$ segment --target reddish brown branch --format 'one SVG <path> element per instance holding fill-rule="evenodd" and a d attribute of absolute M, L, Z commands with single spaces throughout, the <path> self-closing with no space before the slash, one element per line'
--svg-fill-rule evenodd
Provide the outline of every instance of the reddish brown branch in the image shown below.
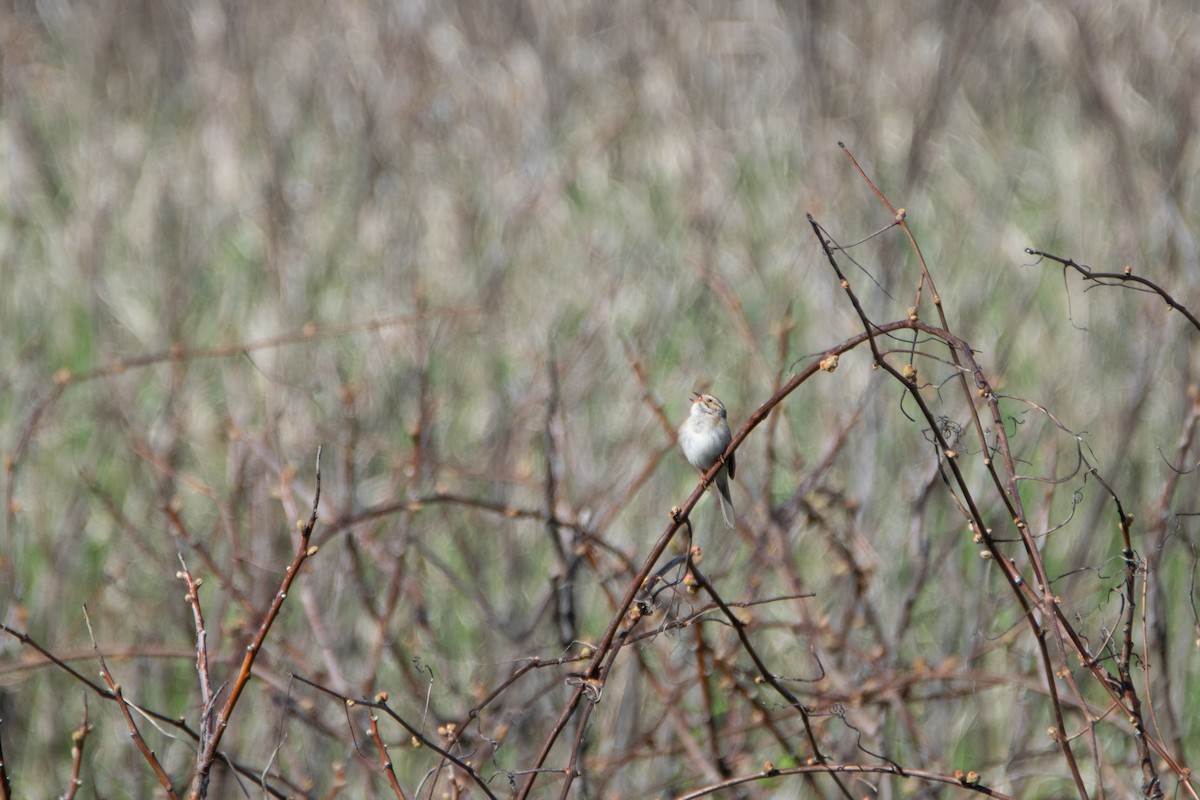
<path fill-rule="evenodd" d="M 320 448 L 318 448 L 316 463 L 316 484 L 310 517 L 307 522 L 299 521 L 297 525 L 300 535 L 298 547 L 292 563 L 287 569 L 283 580 L 252 641 L 248 646 L 239 671 L 224 705 L 215 717 L 209 715 L 201 731 L 196 765 L 188 800 L 198 800 L 206 796 L 211 769 L 217 754 L 220 742 L 228 726 L 237 703 L 250 679 L 254 662 L 261 651 L 271 628 L 278 616 L 292 584 L 306 560 L 316 555 L 318 548 L 309 542 L 317 520 L 321 489 Z"/>
<path fill-rule="evenodd" d="M 471 765 L 427 737 L 418 727 L 411 724 L 388 705 L 388 696 L 385 691 L 377 695 L 375 700 L 354 699 L 302 676 L 293 674 L 292 678 L 342 702 L 346 707 L 351 708 L 358 706 L 380 710 L 404 728 L 411 736 L 414 742 L 428 748 L 456 766 L 468 775 L 477 786 L 490 798 L 497 798 L 486 782 Z"/>
<path fill-rule="evenodd" d="M 12 789 L 8 773 L 7 763 L 3 755 L 2 738 L 0 736 L 0 800 L 11 800 L 12 796 Z M 0 730 L 4 721 L 0 718 Z M 73 775 L 78 775 L 74 771 Z"/>
<path fill-rule="evenodd" d="M 79 728 L 72 733 L 72 772 L 67 791 L 62 796 L 63 800 L 73 800 L 82 784 L 82 769 L 84 748 L 88 737 L 93 727 L 89 721 L 87 705 L 85 701 L 84 718 Z M 4 798 L 10 797 L 6 789 L 2 794 Z"/>
<path fill-rule="evenodd" d="M 181 553 L 178 555 L 182 570 L 176 575 L 187 584 L 188 590 L 185 600 L 192 609 L 196 636 L 196 668 L 200 684 L 202 713 L 201 728 L 207 727 L 207 719 L 211 712 L 215 698 L 212 690 L 211 679 L 208 661 L 207 634 L 198 595 L 201 582 L 191 574 Z"/>
<path fill-rule="evenodd" d="M 943 436 L 936 419 L 921 396 L 915 381 L 916 370 L 908 365 L 903 373 L 889 363 L 875 340 L 885 331 L 870 321 L 838 264 L 829 241 L 810 216 L 811 222 L 825 250 L 826 256 L 859 317 L 871 345 L 876 364 L 903 385 L 926 421 L 962 500 L 960 504 L 977 536 L 1000 566 L 1032 629 L 1039 651 L 1058 731 L 1064 731 L 1062 704 L 1057 692 L 1056 679 L 1062 676 L 1083 706 L 1083 698 L 1065 663 L 1068 650 L 1073 650 L 1124 713 L 1132 715 L 1131 685 L 1107 673 L 1063 614 L 1057 599 L 1051 593 L 1040 553 L 1029 532 L 1017 489 L 1018 475 L 1015 469 L 996 395 L 984 377 L 968 346 L 945 330 L 930 332 L 950 346 L 959 375 L 973 374 L 981 397 L 992 412 L 996 441 L 995 446 L 1003 461 L 1008 479 L 1001 480 L 991 456 L 993 452 L 977 423 L 985 465 L 1002 497 L 1013 513 L 1013 521 L 1037 579 L 1037 592 L 1021 577 L 1014 562 L 1000 552 L 985 523 L 959 467 L 957 454 Z M 1162 744 L 1139 729 L 1140 739 L 1169 763 L 1191 796 L 1196 794 L 1188 781 L 1189 773 L 1168 754 Z M 1066 735 L 1056 735 L 1082 798 L 1088 795 Z M 1063 659 L 1061 670 L 1055 667 L 1046 646 L 1047 633 L 1055 638 Z M 978 420 L 971 394 L 964 389 L 968 406 L 974 419 Z M 927 330 L 913 315 L 910 319 L 916 329 Z M 1040 612 L 1042 623 L 1034 617 L 1034 609 Z M 1099 754 L 1092 736 L 1093 752 Z M 1147 779 L 1149 788 L 1157 784 Z M 935 291 L 935 303 L 940 303 Z"/>
<path fill-rule="evenodd" d="M 383 741 L 378 728 L 378 716 L 370 712 L 369 717 L 371 737 L 380 759 L 381 767 L 395 796 L 401 800 L 407 800 L 405 795 L 399 784 L 387 746 Z"/>
<path fill-rule="evenodd" d="M 167 797 L 178 800 L 178 796 L 173 788 L 171 780 L 155 754 L 144 740 L 132 715 L 129 704 L 125 701 L 120 684 L 116 682 L 108 668 L 103 655 L 96 641 L 90 618 L 85 604 L 83 611 L 86 624 L 101 669 L 101 673 L 120 709 L 130 731 L 131 738 L 155 774 Z"/>
<path fill-rule="evenodd" d="M 1128 711 L 1128 720 L 1135 730 L 1134 739 L 1143 775 L 1142 796 L 1148 800 L 1162 800 L 1164 795 L 1147 742 L 1147 733 L 1142 712 L 1141 700 L 1135 689 L 1131 672 L 1134 646 L 1133 630 L 1134 626 L 1136 602 L 1136 580 L 1139 572 L 1144 572 L 1144 565 L 1137 557 L 1133 549 L 1130 529 L 1133 520 L 1125 511 L 1119 497 L 1094 469 L 1092 475 L 1110 496 L 1114 503 L 1123 542 L 1122 557 L 1124 568 L 1124 605 L 1122 617 L 1122 638 L 1116 664 L 1119 681 L 1118 690 Z M 1179 771 L 1179 765 L 1169 758 L 1175 771 Z"/>
<path fill-rule="evenodd" d="M 717 592 L 710 581 L 693 563 L 689 563 L 689 573 L 694 576 L 698 584 L 717 604 L 734 629 L 744 651 L 749 655 L 757 670 L 757 677 L 772 687 L 799 715 L 814 758 L 819 764 L 828 763 L 827 757 L 822 753 L 812 725 L 810 710 L 789 690 L 780 681 L 773 671 L 769 670 L 747 635 L 746 626 Z M 833 779 L 842 795 L 849 800 L 852 796 L 848 789 L 837 776 L 833 775 Z"/>
<path fill-rule="evenodd" d="M 1099 272 L 1070 258 L 1058 256 L 1048 252 L 1032 248 L 1026 248 L 1025 252 L 1030 255 L 1049 259 L 1077 272 L 1087 281 L 1103 286 L 1129 286 L 1140 287 L 1138 291 L 1147 291 L 1157 295 L 1172 309 L 1181 313 L 1197 331 L 1200 331 L 1200 319 L 1162 287 L 1153 281 L 1134 274 L 1131 267 L 1127 266 L 1120 273 Z"/>
<path fill-rule="evenodd" d="M 923 398 L 915 381 L 918 372 L 909 364 L 902 373 L 883 356 L 876 341 L 877 327 L 872 323 L 842 270 L 822 229 L 810 215 L 809 220 L 824 250 L 827 260 L 839 279 L 841 286 L 854 308 L 868 337 L 876 365 L 884 370 L 900 383 L 919 408 L 937 444 L 939 457 L 950 471 L 971 525 L 1001 570 L 1022 610 L 1037 643 L 1058 730 L 1065 729 L 1055 678 L 1056 669 L 1046 643 L 1046 630 L 1033 612 L 1039 606 L 1044 616 L 1053 616 L 1055 606 L 1037 548 L 1031 540 L 1023 513 L 1015 508 L 1020 499 L 1015 486 L 1015 472 L 1006 439 L 1001 437 L 1001 453 L 1010 477 L 1007 491 L 999 492 L 1013 511 L 1013 518 L 1038 580 L 1038 591 L 1034 593 L 1020 574 L 1014 562 L 1000 551 L 961 471 L 956 451 L 946 440 L 934 415 Z M 978 365 L 972 363 L 972 373 L 997 422 L 997 436 L 1004 437 L 1003 423 L 994 394 L 988 386 Z M 1081 798 L 1088 798 L 1088 793 L 1069 741 L 1066 737 L 1057 737 Z M 945 332 L 943 339 L 953 354 L 955 366 L 961 365 L 960 358 L 972 360 L 970 346 Z M 974 404 L 964 387 L 964 392 L 978 431 L 983 452 L 990 453 Z M 999 491 L 1002 485 L 990 456 L 985 456 L 985 465 Z M 919 325 L 915 315 L 910 318 L 914 325 Z M 960 367 L 958 374 L 964 377 L 966 370 Z M 940 300 L 935 293 L 935 300 L 940 312 Z"/>
<path fill-rule="evenodd" d="M 901 778 L 915 778 L 931 782 L 956 786 L 974 793 L 1003 800 L 1012 800 L 1009 796 L 984 785 L 978 775 L 971 773 L 948 775 L 919 769 L 913 770 L 891 765 L 823 764 L 777 769 L 768 762 L 762 771 L 733 778 L 676 797 L 675 800 L 691 800 L 716 794 L 734 787 L 784 776 L 821 774 L 840 775 L 866 774 L 889 775 Z"/>

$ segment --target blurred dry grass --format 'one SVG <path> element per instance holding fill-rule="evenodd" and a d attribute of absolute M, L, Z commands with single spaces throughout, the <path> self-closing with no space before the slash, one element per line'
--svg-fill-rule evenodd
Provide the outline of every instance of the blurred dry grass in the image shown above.
<path fill-rule="evenodd" d="M 1046 407 L 1082 440 L 1135 519 L 1138 555 L 1148 560 L 1146 662 L 1161 735 L 1183 760 L 1199 738 L 1193 475 L 1171 470 L 1189 440 L 1196 332 L 1155 298 L 1093 287 L 1023 254 L 1032 245 L 1118 272 L 1127 263 L 1197 308 L 1195 78 L 1200 72 L 1200 20 L 1190 3 L 927 3 L 861 8 L 831 3 L 159 3 L 134 1 L 14 3 L 2 8 L 3 58 L 0 344 L 0 433 L 10 468 L 0 587 L 4 619 L 94 675 L 81 603 L 129 698 L 196 722 L 194 637 L 175 554 L 202 577 L 217 679 L 234 667 L 290 556 L 289 523 L 312 502 L 312 454 L 327 446 L 319 557 L 307 565 L 223 747 L 292 795 L 328 796 L 340 768 L 351 797 L 387 791 L 358 719 L 287 678 L 295 672 L 354 697 L 389 690 L 393 706 L 431 732 L 465 714 L 527 658 L 562 655 L 551 581 L 571 584 L 580 611 L 572 638 L 595 641 L 653 539 L 695 484 L 653 405 L 677 425 L 693 388 L 711 388 L 739 425 L 787 376 L 860 329 L 803 216 L 809 211 L 845 245 L 891 222 L 836 146 L 844 140 L 907 217 L 933 270 L 954 331 L 974 344 L 996 388 Z M 1073 791 L 1056 745 L 1031 641 L 994 566 L 982 561 L 941 483 L 922 424 L 860 350 L 800 389 L 739 451 L 739 536 L 723 538 L 709 499 L 696 512 L 705 571 L 729 600 L 811 590 L 815 598 L 750 609 L 757 645 L 778 674 L 825 680 L 791 684 L 818 714 L 822 746 L 834 761 L 879 763 L 856 745 L 915 769 L 973 769 L 1011 797 L 1060 797 Z M 715 625 L 648 638 L 623 654 L 590 721 L 584 796 L 669 796 L 733 775 L 808 758 L 795 715 L 755 687 L 731 631 Z M 1097 645 L 1117 622 L 1122 562 L 1108 497 L 1075 468 L 1076 439 L 1013 402 L 1009 429 L 1023 475 L 1069 477 L 1063 484 L 1022 483 L 1058 596 Z M 66 791 L 69 736 L 85 713 L 82 687 L 8 638 L 0 646 L 0 736 L 9 773 L 29 796 Z M 472 724 L 461 746 L 499 795 L 531 764 L 566 696 L 565 667 L 533 670 Z M 109 797 L 154 795 L 156 786 L 111 704 L 94 699 L 84 791 Z M 877 322 L 906 317 L 919 273 L 894 230 L 853 249 L 855 287 Z M 1088 786 L 1131 797 L 1141 777 L 1121 722 L 1097 726 L 1097 758 L 1079 741 Z M 435 757 L 396 726 L 384 731 L 406 792 L 440 794 Z M 192 744 L 150 731 L 169 771 L 185 780 Z M 745 785 L 746 797 L 795 796 L 799 777 Z M 180 355 L 83 379 L 89 369 L 175 348 Z M 881 796 L 926 796 L 930 785 L 875 778 Z M 963 426 L 963 410 L 930 386 L 927 397 Z M 534 794 L 556 797 L 562 777 L 542 775 Z M 934 384 L 952 376 L 946 365 L 920 364 Z M 517 518 L 459 501 L 535 511 Z M 548 766 L 563 766 L 570 746 L 560 742 Z M 292 334 L 278 346 L 238 347 Z"/>

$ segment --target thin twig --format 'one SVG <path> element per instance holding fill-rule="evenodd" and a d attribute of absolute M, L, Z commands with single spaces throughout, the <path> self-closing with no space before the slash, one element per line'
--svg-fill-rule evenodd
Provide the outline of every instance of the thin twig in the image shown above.
<path fill-rule="evenodd" d="M 381 767 L 395 796 L 401 800 L 406 800 L 406 796 L 400 786 L 394 770 L 393 762 L 388 751 L 388 747 L 383 741 L 378 726 L 378 716 L 370 712 L 369 717 L 371 737 L 380 759 Z"/>
<path fill-rule="evenodd" d="M 132 739 L 155 774 L 167 797 L 178 800 L 170 778 L 154 753 L 143 738 L 124 698 L 121 686 L 116 682 L 107 666 L 103 655 L 96 641 L 87 607 L 83 605 L 83 613 L 93 647 L 101 669 L 101 674 L 107 684 L 125 719 Z"/>
<path fill-rule="evenodd" d="M 484 780 L 471 765 L 453 754 L 426 736 L 419 727 L 410 723 L 388 705 L 388 693 L 380 692 L 374 700 L 358 699 L 351 698 L 319 683 L 300 675 L 292 674 L 292 678 L 338 700 L 348 708 L 363 707 L 380 710 L 404 728 L 411 736 L 414 742 L 428 748 L 464 771 L 487 796 L 495 800 L 496 796 Z"/>
<path fill-rule="evenodd" d="M 715 794 L 736 786 L 785 776 L 798 775 L 810 776 L 817 774 L 843 775 L 864 774 L 887 775 L 903 778 L 915 778 L 959 787 L 968 791 L 1002 800 L 1012 800 L 1010 796 L 997 791 L 981 783 L 979 777 L 970 773 L 960 775 L 948 775 L 925 770 L 902 768 L 892 765 L 826 764 L 783 768 L 775 768 L 768 762 L 761 772 L 739 776 L 676 797 L 675 800 L 693 800 Z"/>
<path fill-rule="evenodd" d="M 80 726 L 72 734 L 72 771 L 67 791 L 62 796 L 62 800 L 73 800 L 82 784 L 82 769 L 84 749 L 88 735 L 92 732 L 93 727 L 89 720 L 89 712 L 85 697 L 84 710 L 84 718 Z M 8 793 L 4 792 L 3 797 L 9 797 Z"/>
<path fill-rule="evenodd" d="M 300 535 L 298 547 L 292 563 L 287 569 L 282 582 L 253 640 L 248 646 L 239 671 L 224 705 L 215 717 L 210 718 L 209 723 L 201 732 L 196 765 L 188 800 L 198 800 L 206 796 L 211 771 L 221 739 L 227 729 L 235 707 L 251 676 L 253 665 L 265 642 L 272 625 L 278 616 L 292 584 L 306 560 L 316 555 L 318 547 L 308 544 L 317 521 L 321 489 L 320 448 L 318 448 L 316 463 L 316 484 L 310 517 L 307 522 L 299 521 L 297 525 Z"/>

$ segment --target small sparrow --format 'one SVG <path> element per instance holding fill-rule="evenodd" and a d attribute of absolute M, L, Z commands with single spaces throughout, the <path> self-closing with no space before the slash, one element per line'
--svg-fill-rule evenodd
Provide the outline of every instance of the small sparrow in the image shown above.
<path fill-rule="evenodd" d="M 690 415 L 679 431 L 679 442 L 686 458 L 692 466 L 705 473 L 719 461 L 732 440 L 725 407 L 716 397 L 707 394 L 693 393 Z M 724 466 L 716 475 L 714 479 L 720 498 L 722 513 L 727 527 L 734 528 L 734 519 L 728 479 L 734 477 L 736 467 L 734 453 L 724 459 Z"/>

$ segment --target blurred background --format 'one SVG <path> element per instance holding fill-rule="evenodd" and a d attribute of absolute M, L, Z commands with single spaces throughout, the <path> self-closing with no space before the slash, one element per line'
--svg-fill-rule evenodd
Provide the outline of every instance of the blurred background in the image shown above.
<path fill-rule="evenodd" d="M 919 264 L 903 236 L 889 213 L 838 146 L 843 142 L 914 231 L 954 333 L 968 341 L 1003 401 L 1029 517 L 1065 607 L 1098 646 L 1119 622 L 1123 560 L 1111 499 L 1085 472 L 1096 467 L 1134 517 L 1135 548 L 1149 570 L 1138 585 L 1143 701 L 1154 700 L 1159 735 L 1180 758 L 1200 737 L 1195 579 L 1194 328 L 1156 296 L 1094 285 L 1024 252 L 1036 247 L 1115 273 L 1129 265 L 1195 311 L 1200 19 L 1192 2 L 638 2 L 191 2 L 11 0 L 1 6 L 3 99 L 0 109 L 0 440 L 6 467 L 0 614 L 88 677 L 97 672 L 81 605 L 128 698 L 196 726 L 195 633 L 178 557 L 202 578 L 214 679 L 229 681 L 292 556 L 296 518 L 308 518 L 322 445 L 321 553 L 305 566 L 222 748 L 289 797 L 387 792 L 359 716 L 288 677 L 296 673 L 352 697 L 389 690 L 395 710 L 436 739 L 532 657 L 576 656 L 603 632 L 634 571 L 698 480 L 674 447 L 693 389 L 720 396 L 735 430 L 790 377 L 862 329 L 804 215 L 811 214 L 841 246 L 851 284 L 876 323 L 905 319 L 917 301 Z M 926 424 L 861 347 L 792 393 L 738 451 L 738 532 L 726 532 L 711 496 L 692 513 L 705 571 L 729 601 L 815 593 L 750 609 L 761 654 L 815 712 L 821 746 L 832 761 L 980 772 L 998 792 L 1056 798 L 1075 791 L 1057 743 L 1035 646 L 1003 579 L 985 560 L 941 479 Z M 663 797 L 813 755 L 795 713 L 753 681 L 753 666 L 727 625 L 655 634 L 622 652 L 581 746 L 577 797 Z M 112 705 L 9 635 L 0 644 L 0 744 L 19 795 L 67 791 L 71 732 L 91 715 L 81 796 L 151 797 L 158 786 Z M 569 665 L 526 672 L 452 741 L 502 797 L 523 780 L 567 696 Z M 919 340 L 918 370 L 982 495 L 990 490 L 945 347 Z M 1142 778 L 1125 722 L 1108 720 L 1077 744 L 1088 785 L 1130 797 Z M 456 781 L 398 725 L 380 722 L 407 796 L 438 796 Z M 182 787 L 195 749 L 186 733 L 146 724 L 147 738 Z M 743 786 L 743 797 L 789 797 L 836 788 L 791 777 Z M 665 594 L 647 631 L 702 607 L 704 598 Z M 924 796 L 931 786 L 874 777 L 880 796 Z M 998 497 L 987 503 L 998 536 L 1016 538 Z M 558 796 L 562 776 L 543 775 L 533 795 Z M 573 750 L 567 735 L 547 763 L 562 768 Z M 224 771 L 213 797 L 239 791 Z M 919 313 L 937 324 L 926 286 Z M 1076 712 L 1070 734 L 1094 730 Z M 1103 716 L 1104 694 L 1084 693 Z"/>

